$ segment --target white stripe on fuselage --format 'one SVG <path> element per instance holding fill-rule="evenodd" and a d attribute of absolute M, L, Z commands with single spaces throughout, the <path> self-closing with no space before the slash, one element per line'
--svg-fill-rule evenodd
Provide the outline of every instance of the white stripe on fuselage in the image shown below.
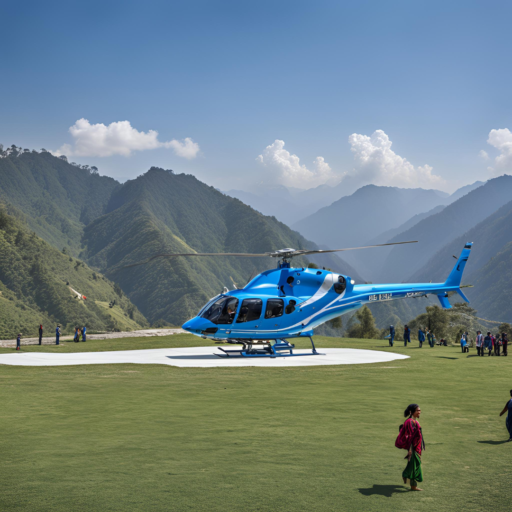
<path fill-rule="evenodd" d="M 319 300 L 325 296 L 328 292 L 332 286 L 334 281 L 334 274 L 330 273 L 326 275 L 324 280 L 322 284 L 315 294 L 307 300 L 299 305 L 299 307 L 303 308 Z"/>

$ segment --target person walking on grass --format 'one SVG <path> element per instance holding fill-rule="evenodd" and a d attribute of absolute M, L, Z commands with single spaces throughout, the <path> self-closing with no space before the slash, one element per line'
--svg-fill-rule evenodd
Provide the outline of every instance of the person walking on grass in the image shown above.
<path fill-rule="evenodd" d="M 422 348 L 422 345 L 425 340 L 425 334 L 421 327 L 419 327 L 418 333 L 419 347 Z"/>
<path fill-rule="evenodd" d="M 410 482 L 411 491 L 423 491 L 417 487 L 418 482 L 423 482 L 423 477 L 421 465 L 421 454 L 425 447 L 421 427 L 418 421 L 421 413 L 421 410 L 418 404 L 412 404 L 407 407 L 403 416 L 407 418 L 404 424 L 400 426 L 400 430 L 394 446 L 400 449 L 406 449 L 408 452 L 406 457 L 407 461 L 407 465 L 402 474 L 404 484 L 406 484 L 408 478 Z"/>
<path fill-rule="evenodd" d="M 61 332 L 60 329 L 61 326 L 58 324 L 56 328 L 56 345 L 59 345 L 60 337 Z"/>
<path fill-rule="evenodd" d="M 21 333 L 18 333 L 16 341 L 16 351 L 19 351 L 21 347 Z"/>
<path fill-rule="evenodd" d="M 41 325 L 40 323 L 39 330 L 39 345 L 42 345 L 43 329 L 42 323 Z"/>
<path fill-rule="evenodd" d="M 484 354 L 484 338 L 481 332 L 482 331 L 477 331 L 477 334 L 475 342 L 476 342 L 477 354 L 479 356 L 483 356 Z"/>
<path fill-rule="evenodd" d="M 389 344 L 390 347 L 393 347 L 394 343 L 395 331 L 395 329 L 393 325 L 390 326 Z"/>
<path fill-rule="evenodd" d="M 512 399 L 511 397 L 500 414 L 500 417 L 508 411 L 508 414 L 506 420 L 506 425 L 509 435 L 508 443 L 512 441 Z M 512 390 L 510 390 L 510 396 L 512 397 Z"/>
<path fill-rule="evenodd" d="M 77 343 L 79 342 L 79 328 L 77 327 L 75 327 L 74 342 Z"/>
<path fill-rule="evenodd" d="M 407 324 L 404 327 L 404 346 L 407 346 L 407 343 L 411 343 L 410 334 L 410 330 Z"/>
<path fill-rule="evenodd" d="M 487 334 L 484 339 L 484 344 L 483 349 L 488 351 L 488 356 L 491 356 L 492 348 L 492 340 L 491 333 L 489 332 L 487 332 Z"/>
<path fill-rule="evenodd" d="M 430 329 L 427 332 L 427 339 L 430 347 L 432 348 L 434 345 L 434 337 Z"/>
<path fill-rule="evenodd" d="M 507 333 L 502 333 L 502 342 L 503 352 L 503 356 L 507 356 L 508 354 L 508 340 Z"/>
<path fill-rule="evenodd" d="M 86 342 L 86 328 L 84 325 L 81 331 L 82 337 L 82 341 L 85 342 Z"/>

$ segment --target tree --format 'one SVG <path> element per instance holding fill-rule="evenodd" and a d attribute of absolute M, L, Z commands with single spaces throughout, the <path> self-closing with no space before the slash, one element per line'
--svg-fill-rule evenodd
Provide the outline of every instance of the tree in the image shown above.
<path fill-rule="evenodd" d="M 500 333 L 506 333 L 510 336 L 512 333 L 512 326 L 508 323 L 501 323 L 498 328 Z"/>
<path fill-rule="evenodd" d="M 96 166 L 91 166 L 91 170 L 92 174 L 96 174 L 95 175 L 99 174 L 98 169 Z"/>
<path fill-rule="evenodd" d="M 68 162 L 68 160 L 66 156 L 64 155 L 59 156 L 60 159 L 66 162 Z"/>
<path fill-rule="evenodd" d="M 339 316 L 327 322 L 328 325 L 332 328 L 340 330 L 342 329 L 343 325 L 341 316 Z"/>
<path fill-rule="evenodd" d="M 356 312 L 355 316 L 359 323 L 352 325 L 347 332 L 347 336 L 353 338 L 363 338 L 365 339 L 378 338 L 380 333 L 379 332 L 375 325 L 375 320 L 372 314 L 370 309 L 365 305 L 360 309 Z"/>
<path fill-rule="evenodd" d="M 114 286 L 114 292 L 120 297 L 122 297 L 123 293 L 121 288 L 118 283 L 115 283 Z"/>

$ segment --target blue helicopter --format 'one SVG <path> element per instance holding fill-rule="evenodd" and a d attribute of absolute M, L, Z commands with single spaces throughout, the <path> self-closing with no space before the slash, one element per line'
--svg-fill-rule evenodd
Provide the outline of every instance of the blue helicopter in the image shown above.
<path fill-rule="evenodd" d="M 193 257 L 212 256 L 267 257 L 278 258 L 277 268 L 263 272 L 255 277 L 242 289 L 227 290 L 212 299 L 199 311 L 198 315 L 184 324 L 183 329 L 202 338 L 242 345 L 240 350 L 229 350 L 219 347 L 222 352 L 221 357 L 282 357 L 318 354 L 312 338 L 313 330 L 320 325 L 341 315 L 359 309 L 365 304 L 408 298 L 415 298 L 436 294 L 443 309 L 452 308 L 447 295 L 457 292 L 465 302 L 470 302 L 461 290 L 461 278 L 473 244 L 466 244 L 453 269 L 444 283 L 356 284 L 351 277 L 324 270 L 309 268 L 292 268 L 290 261 L 295 257 L 368 248 L 413 243 L 417 241 L 409 241 L 356 248 L 328 250 L 295 250 L 290 248 L 259 254 L 233 253 L 199 253 L 159 254 L 142 263 L 161 257 L 189 256 Z M 295 346 L 289 339 L 309 337 L 312 345 L 312 352 L 293 353 Z"/>

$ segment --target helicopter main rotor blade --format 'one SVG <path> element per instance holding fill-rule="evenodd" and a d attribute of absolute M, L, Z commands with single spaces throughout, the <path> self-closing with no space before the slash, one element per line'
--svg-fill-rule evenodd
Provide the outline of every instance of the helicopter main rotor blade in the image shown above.
<path fill-rule="evenodd" d="M 206 257 L 223 256 L 246 257 L 270 257 L 270 253 L 259 253 L 255 254 L 247 253 L 161 253 L 163 254 L 158 254 L 147 259 L 136 263 L 123 266 L 112 270 L 114 271 L 146 264 L 158 258 L 186 257 Z"/>
<path fill-rule="evenodd" d="M 161 258 L 188 257 L 212 257 L 221 256 L 244 257 L 252 258 L 255 257 L 267 257 L 290 258 L 297 256 L 303 256 L 313 254 L 318 254 L 338 252 L 347 251 L 370 248 L 417 243 L 417 241 L 406 241 L 404 242 L 388 243 L 368 246 L 328 250 L 290 250 L 289 252 L 285 250 L 263 253 L 166 253 L 158 254 L 147 259 L 139 262 L 111 269 L 110 271 L 113 272 L 146 264 L 156 259 Z"/>
<path fill-rule="evenodd" d="M 317 254 L 339 252 L 363 249 L 381 247 L 388 246 L 401 245 L 405 244 L 418 243 L 418 241 L 405 241 L 403 242 L 389 243 L 366 246 L 348 248 L 329 250 L 304 250 L 296 251 L 290 255 L 295 256 L 300 256 L 304 255 Z"/>

